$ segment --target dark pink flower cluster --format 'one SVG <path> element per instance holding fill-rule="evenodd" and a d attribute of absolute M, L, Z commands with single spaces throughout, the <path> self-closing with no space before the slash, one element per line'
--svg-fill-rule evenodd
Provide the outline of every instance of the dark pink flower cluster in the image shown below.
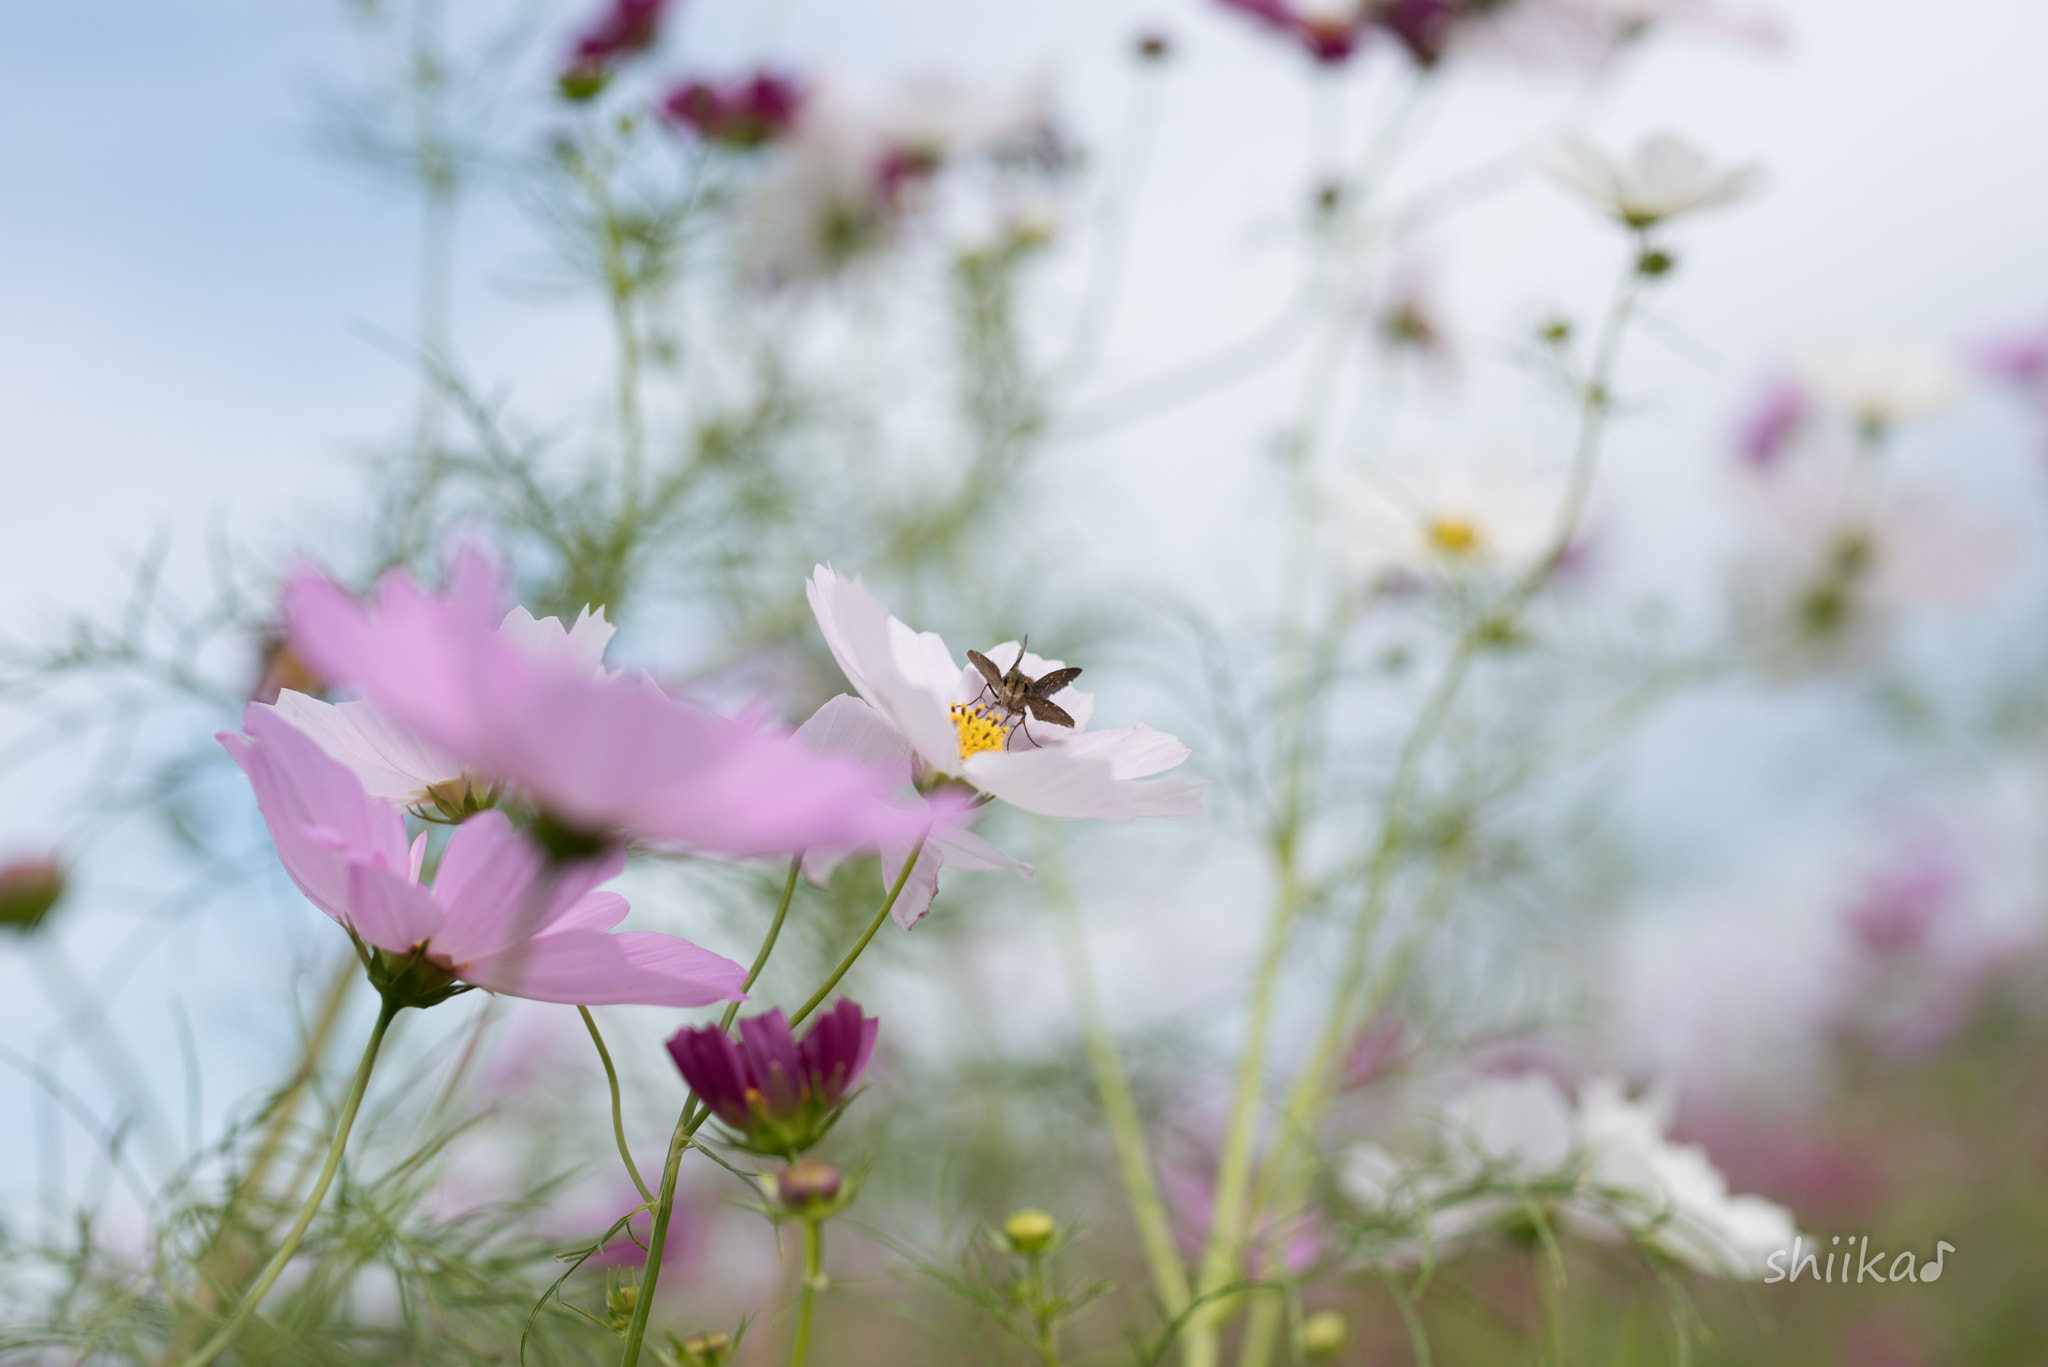
<path fill-rule="evenodd" d="M 735 1131 L 747 1148 L 792 1159 L 817 1143 L 836 1120 L 873 1051 L 879 1024 L 851 1000 L 843 999 L 819 1018 L 799 1042 L 780 1009 L 741 1021 L 739 1042 L 715 1026 L 681 1029 L 666 1044 L 683 1077 L 710 1112 Z"/>
<path fill-rule="evenodd" d="M 694 78 L 674 88 L 662 101 L 661 112 L 673 124 L 688 128 L 705 141 L 733 147 L 754 148 L 778 140 L 791 129 L 804 102 L 804 88 L 798 80 L 783 73 L 763 69 L 748 76 L 718 82 Z"/>
<path fill-rule="evenodd" d="M 1329 16 L 1306 13 L 1288 0 L 1218 0 L 1226 7 L 1247 15 L 1272 30 L 1298 41 L 1319 64 L 1336 65 L 1348 61 L 1358 48 L 1369 22 L 1369 17 L 1363 5 L 1349 15 Z"/>
<path fill-rule="evenodd" d="M 569 60 L 558 78 L 564 97 L 579 100 L 592 98 L 602 90 L 621 62 L 654 46 L 670 0 L 613 0 L 577 37 Z"/>
<path fill-rule="evenodd" d="M 1318 64 L 1335 66 L 1350 60 L 1375 30 L 1396 41 L 1417 65 L 1429 69 L 1442 59 L 1461 19 L 1499 7 L 1500 0 L 1359 0 L 1347 10 L 1323 13 L 1307 11 L 1292 0 L 1218 0 L 1223 4 L 1298 42 Z"/>

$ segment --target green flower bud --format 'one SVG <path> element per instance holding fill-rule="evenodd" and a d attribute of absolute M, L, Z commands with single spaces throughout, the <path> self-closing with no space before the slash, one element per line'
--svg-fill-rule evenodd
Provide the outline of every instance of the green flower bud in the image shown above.
<path fill-rule="evenodd" d="M 721 1367 L 728 1362 L 737 1347 L 732 1337 L 721 1331 L 711 1331 L 680 1339 L 671 1336 L 672 1353 L 679 1367 Z"/>
<path fill-rule="evenodd" d="M 1349 1337 L 1349 1323 L 1345 1316 L 1335 1311 L 1321 1311 L 1310 1315 L 1303 1321 L 1300 1332 L 1300 1344 L 1303 1354 L 1310 1359 L 1323 1359 L 1333 1357 L 1343 1348 Z"/>
<path fill-rule="evenodd" d="M 1036 1208 L 1024 1208 L 1013 1213 L 1003 1222 L 1002 1233 L 1014 1251 L 1026 1255 L 1040 1253 L 1050 1246 L 1057 1232 L 1056 1220 L 1049 1214 Z"/>
<path fill-rule="evenodd" d="M 34 932 L 48 913 L 63 897 L 66 887 L 65 872 L 53 857 L 39 856 L 22 859 L 0 866 L 0 926 L 25 934 Z"/>
<path fill-rule="evenodd" d="M 776 1194 L 780 1203 L 794 1214 L 816 1214 L 833 1205 L 842 1192 L 843 1178 L 839 1170 L 831 1164 L 816 1159 L 806 1159 L 792 1165 L 776 1178 Z"/>

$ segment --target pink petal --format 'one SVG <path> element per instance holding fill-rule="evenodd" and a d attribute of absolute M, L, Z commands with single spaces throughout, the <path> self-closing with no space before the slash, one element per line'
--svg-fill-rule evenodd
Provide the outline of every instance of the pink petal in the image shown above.
<path fill-rule="evenodd" d="M 420 944 L 434 938 L 442 925 L 442 911 L 428 892 L 382 865 L 359 861 L 348 864 L 348 901 L 344 920 L 362 940 L 374 946 L 400 954 L 408 953 Z"/>
<path fill-rule="evenodd" d="M 544 937 L 571 931 L 610 931 L 623 921 L 630 909 L 627 899 L 616 892 L 601 891 L 588 894 L 571 906 L 540 935 Z"/>
<path fill-rule="evenodd" d="M 605 934 L 582 930 L 565 930 L 530 940 L 512 950 L 456 966 L 462 979 L 496 992 L 538 1000 L 580 1005 L 633 1004 L 689 1007 L 742 998 L 745 968 L 678 937 L 648 932 Z"/>
<path fill-rule="evenodd" d="M 434 896 L 446 913 L 446 925 L 434 946 L 437 953 L 457 963 L 499 953 L 558 924 L 592 889 L 623 871 L 624 851 L 615 847 L 597 859 L 552 865 L 534 842 L 514 829 L 502 811 L 488 810 L 469 818 L 452 835 L 435 879 Z"/>

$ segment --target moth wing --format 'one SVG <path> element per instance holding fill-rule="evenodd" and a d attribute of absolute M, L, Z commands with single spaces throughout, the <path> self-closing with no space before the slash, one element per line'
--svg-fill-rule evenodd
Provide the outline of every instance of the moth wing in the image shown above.
<path fill-rule="evenodd" d="M 984 678 L 991 688 L 1001 689 L 1003 674 L 993 662 L 976 650 L 968 649 L 966 653 L 968 660 Z"/>
<path fill-rule="evenodd" d="M 1063 709 L 1043 697 L 1033 695 L 1026 698 L 1026 702 L 1033 717 L 1044 722 L 1071 728 L 1075 725 L 1073 718 Z"/>

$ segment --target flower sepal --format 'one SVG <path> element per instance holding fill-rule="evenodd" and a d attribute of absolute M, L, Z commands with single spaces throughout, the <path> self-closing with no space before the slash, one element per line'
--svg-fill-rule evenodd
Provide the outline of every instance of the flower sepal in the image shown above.
<path fill-rule="evenodd" d="M 349 928 L 351 938 L 373 986 L 394 1011 L 410 1007 L 425 1009 L 473 989 L 473 985 L 460 981 L 452 970 L 435 963 L 427 957 L 427 947 L 423 942 L 406 955 L 368 945 Z"/>

